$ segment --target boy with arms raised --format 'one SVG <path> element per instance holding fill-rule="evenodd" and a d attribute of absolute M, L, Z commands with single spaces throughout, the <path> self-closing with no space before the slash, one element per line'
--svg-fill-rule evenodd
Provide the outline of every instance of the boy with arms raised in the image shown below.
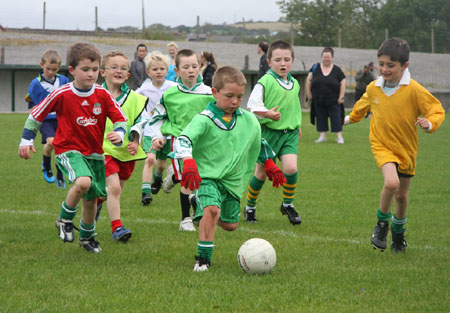
<path fill-rule="evenodd" d="M 204 111 L 197 115 L 176 140 L 174 157 L 184 161 L 181 185 L 192 190 L 199 189 L 196 193 L 197 207 L 194 220 L 200 220 L 199 229 L 199 240 L 197 246 L 197 253 L 194 271 L 201 272 L 208 270 L 214 246 L 213 242 L 218 225 L 227 231 L 234 231 L 238 226 L 240 215 L 240 202 L 248 180 L 252 172 L 255 161 L 258 159 L 266 165 L 265 170 L 275 186 L 281 185 L 285 182 L 282 171 L 273 163 L 274 153 L 266 141 L 261 139 L 261 132 L 259 124 L 254 115 L 239 108 L 244 93 L 246 82 L 244 75 L 237 69 L 230 67 L 222 67 L 214 74 L 212 92 L 216 101 L 210 102 Z"/>
<path fill-rule="evenodd" d="M 166 144 L 172 147 L 172 141 L 176 138 L 192 119 L 196 115 L 203 111 L 208 103 L 214 99 L 211 93 L 211 88 L 203 84 L 201 76 L 199 74 L 200 68 L 197 56 L 194 51 L 187 49 L 179 51 L 176 56 L 176 66 L 175 70 L 178 76 L 178 85 L 166 90 L 156 108 L 150 123 L 153 143 L 153 148 L 158 151 L 164 150 Z M 182 216 L 179 229 L 183 231 L 195 231 L 190 214 L 190 208 L 191 204 L 189 199 L 190 191 L 182 186 L 180 193 L 180 197 Z M 163 183 L 163 190 L 167 193 L 171 192 L 173 185 L 181 180 L 181 172 L 182 164 L 176 160 L 172 160 L 172 166 L 168 166 L 166 177 Z M 166 136 L 170 136 L 171 140 L 166 140 Z"/>
<path fill-rule="evenodd" d="M 47 50 L 42 56 L 40 64 L 42 71 L 37 78 L 33 79 L 28 89 L 28 93 L 26 99 L 29 104 L 30 109 L 39 104 L 48 94 L 62 86 L 69 83 L 69 79 L 63 75 L 58 74 L 61 63 L 61 57 L 57 51 L 53 50 Z M 40 131 L 42 135 L 42 144 L 44 144 L 42 169 L 44 179 L 49 183 L 56 182 L 51 167 L 51 157 L 53 149 L 53 142 L 58 124 L 55 112 L 51 112 L 44 120 L 40 128 Z M 56 167 L 57 173 L 56 186 L 63 189 L 66 187 L 64 178 L 62 173 L 58 167 Z"/>
<path fill-rule="evenodd" d="M 166 79 L 169 66 L 169 58 L 161 53 L 155 51 L 146 56 L 145 60 L 147 74 L 151 79 L 146 80 L 136 93 L 141 94 L 149 98 L 146 108 L 147 112 L 151 117 L 156 106 L 159 102 L 164 92 L 171 87 L 176 86 L 175 82 Z M 143 169 L 142 178 L 142 205 L 148 205 L 153 201 L 152 194 L 157 194 L 161 188 L 163 172 L 165 168 L 166 164 L 167 155 L 170 151 L 170 146 L 166 145 L 169 149 L 158 151 L 151 149 L 152 142 L 150 126 L 146 125 L 144 132 L 144 150 L 147 154 L 147 158 Z M 156 168 L 153 167 L 156 162 Z"/>
<path fill-rule="evenodd" d="M 130 77 L 129 68 L 129 60 L 122 52 L 114 51 L 103 57 L 101 73 L 105 80 L 103 87 L 108 90 L 115 99 L 128 119 L 127 124 L 127 130 L 128 136 L 124 137 L 123 144 L 119 147 L 115 145 L 107 139 L 107 134 L 113 131 L 114 125 L 110 119 L 106 120 L 105 135 L 103 143 L 103 147 L 105 154 L 105 170 L 107 190 L 107 208 L 111 222 L 112 234 L 112 239 L 123 242 L 127 242 L 132 235 L 132 232 L 124 227 L 120 218 L 120 197 L 124 187 L 125 182 L 129 179 L 134 169 L 136 161 L 145 159 L 146 155 L 140 146 L 140 138 L 142 138 L 144 126 L 148 122 L 149 118 L 145 109 L 147 102 L 147 98 L 131 90 L 125 82 Z"/>
<path fill-rule="evenodd" d="M 260 118 L 262 136 L 271 145 L 281 162 L 285 177 L 287 181 L 283 188 L 283 200 L 280 210 L 283 215 L 287 215 L 291 224 L 296 225 L 301 223 L 301 219 L 293 205 L 297 180 L 297 165 L 298 143 L 302 133 L 300 128 L 302 117 L 299 95 L 300 87 L 296 79 L 291 76 L 290 72 L 294 58 L 294 51 L 289 43 L 280 40 L 271 44 L 268 51 L 268 61 L 270 69 L 256 84 L 250 96 L 247 107 Z M 262 162 L 257 162 L 255 169 L 255 173 L 248 186 L 247 203 L 245 210 L 245 220 L 250 223 L 256 223 L 256 202 L 266 178 L 266 174 Z"/>
<path fill-rule="evenodd" d="M 53 143 L 58 165 L 68 178 L 69 183 L 75 183 L 69 190 L 56 222 L 59 237 L 65 242 L 74 242 L 73 224 L 72 220 L 76 215 L 79 201 L 83 198 L 82 216 L 80 222 L 80 233 L 79 244 L 89 252 L 98 253 L 102 250 L 95 238 L 96 198 L 106 196 L 104 156 L 102 146 L 106 121 L 108 116 L 114 124 L 114 130 L 105 136 L 115 145 L 121 145 L 126 131 L 126 118 L 119 106 L 107 90 L 96 84 L 100 65 L 100 52 L 91 44 L 77 43 L 70 47 L 67 55 L 69 68 L 69 72 L 73 75 L 74 81 L 54 91 L 44 100 L 32 110 L 26 122 L 19 148 L 19 156 L 25 159 L 30 159 L 30 150 L 36 152 L 33 141 L 42 122 L 49 113 L 55 111 L 59 122 L 59 126 Z"/>
<path fill-rule="evenodd" d="M 391 250 L 395 252 L 405 252 L 407 243 L 404 237 L 408 199 L 408 194 L 411 180 L 415 173 L 417 152 L 418 148 L 417 125 L 429 134 L 436 131 L 440 126 L 445 118 L 445 114 L 440 102 L 423 87 L 411 78 L 408 68 L 409 62 L 409 45 L 405 40 L 393 38 L 384 41 L 378 50 L 378 57 L 380 77 L 375 81 L 369 84 L 363 96 L 355 105 L 351 114 L 345 117 L 344 124 L 359 122 L 370 110 L 373 114 L 370 123 L 370 140 L 372 152 L 378 166 L 381 170 L 384 178 L 384 183 L 380 198 L 380 206 L 377 212 L 378 221 L 375 227 L 371 240 L 373 247 L 383 250 L 388 246 L 386 240 L 389 229 L 389 222 L 392 217 L 391 230 L 392 234 Z M 395 198 L 395 214 L 392 216 L 391 205 Z"/>

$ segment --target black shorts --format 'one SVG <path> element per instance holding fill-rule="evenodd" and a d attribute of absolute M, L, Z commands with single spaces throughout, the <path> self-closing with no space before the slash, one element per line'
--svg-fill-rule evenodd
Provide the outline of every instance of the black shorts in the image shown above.
<path fill-rule="evenodd" d="M 42 135 L 42 144 L 44 144 L 47 142 L 47 138 L 51 137 L 55 137 L 57 126 L 58 128 L 58 124 L 57 119 L 50 119 L 48 120 L 44 120 L 40 128 L 40 131 Z"/>

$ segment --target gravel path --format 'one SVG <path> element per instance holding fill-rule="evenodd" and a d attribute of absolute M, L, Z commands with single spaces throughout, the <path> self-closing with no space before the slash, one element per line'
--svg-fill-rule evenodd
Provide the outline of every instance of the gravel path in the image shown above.
<path fill-rule="evenodd" d="M 47 49 L 52 48 L 60 52 L 64 61 L 67 48 L 74 42 L 89 42 L 95 44 L 103 55 L 112 50 L 121 50 L 132 59 L 137 44 L 143 42 L 148 45 L 150 51 L 155 50 L 166 52 L 167 41 L 161 41 L 139 40 L 123 38 L 59 35 L 51 35 L 5 32 L 0 32 L 0 45 L 5 47 L 5 64 L 39 64 L 41 54 Z M 450 54 L 440 54 L 418 53 L 413 52 L 410 56 L 410 69 L 413 78 L 430 90 L 450 90 L 450 71 L 448 67 L 450 63 Z M 204 49 L 213 52 L 219 65 L 231 65 L 243 69 L 245 56 L 249 55 L 249 69 L 257 71 L 259 63 L 259 56 L 256 51 L 256 45 L 248 44 L 220 43 L 212 42 L 178 42 L 180 48 L 189 48 L 199 52 Z M 347 75 L 347 80 L 354 84 L 354 78 L 349 76 L 351 72 L 354 76 L 355 72 L 371 61 L 376 62 L 376 50 L 336 48 L 334 63 L 340 66 Z M 295 60 L 293 70 L 308 70 L 312 65 L 320 60 L 321 47 L 311 47 L 295 46 Z"/>

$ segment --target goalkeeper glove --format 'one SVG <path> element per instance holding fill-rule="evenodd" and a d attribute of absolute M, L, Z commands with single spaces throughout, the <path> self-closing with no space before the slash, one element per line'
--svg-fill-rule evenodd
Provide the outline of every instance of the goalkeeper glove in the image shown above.
<path fill-rule="evenodd" d="M 197 168 L 196 163 L 194 159 L 188 159 L 184 161 L 184 164 L 182 173 L 181 186 L 186 187 L 184 188 L 189 189 L 192 191 L 199 188 L 199 185 L 201 181 L 202 181 Z"/>
<path fill-rule="evenodd" d="M 283 173 L 280 168 L 276 165 L 272 159 L 269 159 L 264 162 L 265 172 L 269 179 L 269 180 L 273 182 L 273 187 L 274 187 L 278 188 L 281 184 L 282 186 L 286 181 L 286 180 Z"/>

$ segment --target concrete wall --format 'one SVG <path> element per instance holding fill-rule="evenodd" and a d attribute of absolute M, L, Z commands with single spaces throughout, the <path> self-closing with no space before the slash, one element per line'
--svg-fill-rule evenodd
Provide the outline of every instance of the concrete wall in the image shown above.
<path fill-rule="evenodd" d="M 41 70 L 38 65 L 0 65 L 0 113 L 13 112 L 28 112 L 28 108 L 25 99 L 28 87 L 32 79 L 38 76 Z M 252 89 L 257 80 L 257 71 L 249 70 L 244 70 L 243 72 L 247 80 L 247 84 L 244 97 L 241 105 L 245 108 Z M 297 79 L 301 87 L 301 91 L 299 96 L 303 110 L 310 110 L 306 101 L 305 85 L 307 73 L 306 71 L 293 72 L 293 76 Z M 441 91 L 433 91 L 433 95 L 440 100 L 446 112 L 450 112 L 450 90 L 443 90 Z M 354 104 L 354 90 L 347 90 L 344 105 L 347 109 L 351 109 Z M 67 75 L 67 68 L 63 67 L 60 73 Z"/>

